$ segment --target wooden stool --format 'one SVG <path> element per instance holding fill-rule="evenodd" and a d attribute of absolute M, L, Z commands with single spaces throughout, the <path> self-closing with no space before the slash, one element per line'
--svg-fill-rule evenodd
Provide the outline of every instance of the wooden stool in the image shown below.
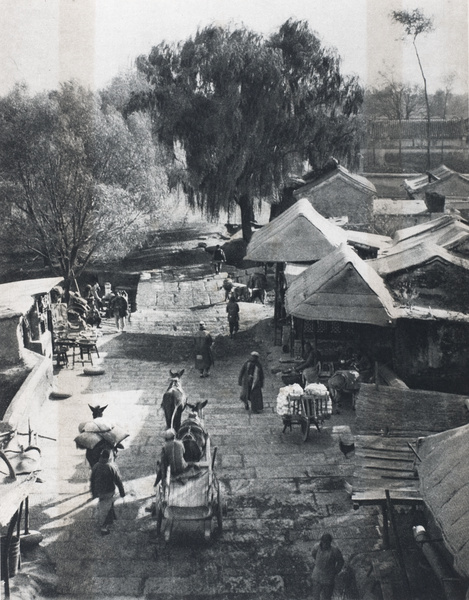
<path fill-rule="evenodd" d="M 99 359 L 99 352 L 97 346 L 95 342 L 79 342 L 80 359 L 82 363 L 87 359 L 93 365 L 92 355 L 94 351 Z M 87 357 L 85 360 L 85 354 Z"/>
<path fill-rule="evenodd" d="M 68 347 L 66 346 L 58 346 L 56 349 L 56 357 L 57 365 L 58 367 L 63 366 L 68 366 Z"/>

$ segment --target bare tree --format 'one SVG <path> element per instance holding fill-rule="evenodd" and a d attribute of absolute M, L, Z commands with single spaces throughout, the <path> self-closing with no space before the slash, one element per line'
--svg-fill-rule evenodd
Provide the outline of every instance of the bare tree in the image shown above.
<path fill-rule="evenodd" d="M 420 9 L 415 9 L 412 11 L 391 11 L 391 17 L 393 21 L 400 24 L 404 27 L 405 35 L 411 39 L 417 59 L 423 81 L 426 110 L 427 124 L 427 169 L 431 167 L 430 144 L 430 122 L 431 116 L 429 99 L 428 97 L 427 82 L 416 41 L 419 35 L 431 32 L 434 28 L 432 19 L 426 17 Z"/>

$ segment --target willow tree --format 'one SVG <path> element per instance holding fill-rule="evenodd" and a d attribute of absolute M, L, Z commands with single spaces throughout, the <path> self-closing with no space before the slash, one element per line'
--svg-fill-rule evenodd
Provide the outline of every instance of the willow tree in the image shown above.
<path fill-rule="evenodd" d="M 210 26 L 198 32 L 196 36 L 176 45 L 161 44 L 153 48 L 150 55 L 138 58 L 137 67 L 146 77 L 151 86 L 150 92 L 135 93 L 128 104 L 128 113 L 145 107 L 151 110 L 158 138 L 180 158 L 179 148 L 183 150 L 183 161 L 175 162 L 174 179 L 183 183 L 191 205 L 201 207 L 210 217 L 217 217 L 222 208 L 240 207 L 244 239 L 249 242 L 255 202 L 264 199 L 277 203 L 292 163 L 309 160 L 313 167 L 320 167 L 333 155 L 340 159 L 353 157 L 358 153 L 356 147 L 356 115 L 362 101 L 362 91 L 355 79 L 341 76 L 338 56 L 324 48 L 305 22 L 287 21 L 269 40 L 242 27 L 233 30 Z"/>

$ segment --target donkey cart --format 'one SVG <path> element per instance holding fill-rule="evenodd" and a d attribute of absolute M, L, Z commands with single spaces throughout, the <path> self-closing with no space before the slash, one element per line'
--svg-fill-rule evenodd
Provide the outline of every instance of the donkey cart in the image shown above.
<path fill-rule="evenodd" d="M 221 487 L 214 471 L 214 467 L 217 448 L 215 447 L 212 454 L 210 446 L 210 437 L 206 443 L 204 455 L 194 471 L 172 479 L 170 467 L 167 469 L 166 478 L 158 484 L 156 491 L 156 504 L 157 534 L 163 533 L 166 543 L 170 540 L 175 524 L 197 522 L 202 524 L 205 541 L 210 541 L 212 537 L 212 520 L 216 519 L 218 533 L 222 532 L 223 515 L 227 513 L 222 497 Z"/>
<path fill-rule="evenodd" d="M 282 415 L 283 429 L 284 434 L 288 428 L 291 432 L 293 426 L 300 426 L 304 442 L 308 440 L 310 432 L 311 426 L 315 426 L 320 433 L 325 419 L 329 417 L 331 413 L 331 405 L 329 395 L 327 394 L 316 395 L 303 393 L 304 394 L 292 395 L 288 395 L 288 409 L 287 413 Z"/>

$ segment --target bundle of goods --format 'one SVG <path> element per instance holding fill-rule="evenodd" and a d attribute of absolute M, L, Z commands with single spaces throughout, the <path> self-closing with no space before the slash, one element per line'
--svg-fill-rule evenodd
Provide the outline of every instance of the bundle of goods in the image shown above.
<path fill-rule="evenodd" d="M 306 386 L 304 392 L 305 397 L 311 399 L 315 399 L 316 409 L 316 413 L 324 416 L 328 415 L 332 415 L 332 401 L 328 391 L 325 385 L 318 383 L 313 383 Z"/>
<path fill-rule="evenodd" d="M 303 388 L 297 383 L 280 388 L 277 398 L 276 413 L 282 416 L 285 415 L 292 414 L 293 410 L 293 404 L 297 398 L 300 398 L 303 393 Z"/>

